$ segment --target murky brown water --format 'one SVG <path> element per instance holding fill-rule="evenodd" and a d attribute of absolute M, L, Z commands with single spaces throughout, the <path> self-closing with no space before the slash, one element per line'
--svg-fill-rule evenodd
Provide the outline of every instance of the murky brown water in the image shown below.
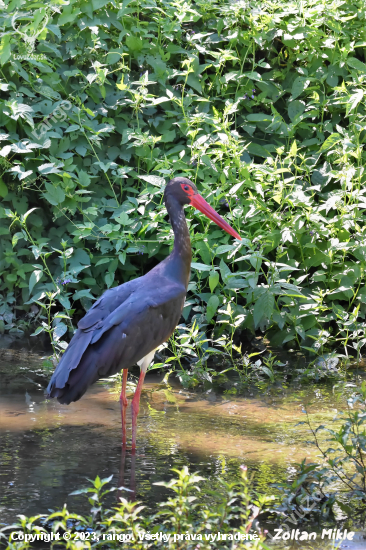
<path fill-rule="evenodd" d="M 330 388 L 317 385 L 287 389 L 276 388 L 261 396 L 243 397 L 229 397 L 213 393 L 200 394 L 184 391 L 179 385 L 167 386 L 156 376 L 148 374 L 142 395 L 138 425 L 138 449 L 134 466 L 136 481 L 131 480 L 131 456 L 127 451 L 123 482 L 125 486 L 136 483 L 137 499 L 144 501 L 151 508 L 168 495 L 165 489 L 155 486 L 154 482 L 168 480 L 172 475 L 169 468 L 188 465 L 192 471 L 201 471 L 211 489 L 219 475 L 229 479 L 238 476 L 239 464 L 247 464 L 254 476 L 254 482 L 260 490 L 272 492 L 268 485 L 286 479 L 293 464 L 305 458 L 314 459 L 316 455 L 313 448 L 306 443 L 307 435 L 305 427 L 295 427 L 296 422 L 304 419 L 303 408 L 304 404 L 315 424 L 333 417 L 337 407 Z M 81 400 L 68 406 L 60 405 L 56 400 L 46 400 L 42 392 L 48 381 L 39 368 L 39 357 L 29 355 L 26 361 L 16 356 L 0 358 L 0 523 L 10 524 L 19 513 L 29 515 L 55 509 L 67 503 L 74 512 L 85 513 L 90 509 L 84 497 L 68 496 L 72 491 L 87 484 L 86 478 L 114 476 L 115 486 L 121 482 L 121 439 L 120 410 L 117 392 L 100 384 L 91 388 Z M 128 410 L 128 423 L 132 419 Z"/>

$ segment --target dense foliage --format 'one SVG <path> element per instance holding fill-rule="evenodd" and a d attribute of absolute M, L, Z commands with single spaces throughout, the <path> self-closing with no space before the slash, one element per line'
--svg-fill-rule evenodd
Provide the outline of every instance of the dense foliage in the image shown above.
<path fill-rule="evenodd" d="M 306 0 L 302 2 L 244 1 L 125 0 L 121 2 L 70 0 L 44 4 L 15 0 L 1 6 L 0 84 L 1 92 L 0 267 L 1 329 L 23 330 L 35 316 L 42 324 L 37 331 L 51 330 L 54 343 L 65 347 L 62 337 L 72 325 L 70 317 L 81 315 L 105 289 L 143 274 L 168 254 L 173 236 L 162 200 L 164 183 L 172 176 L 185 175 L 192 179 L 206 198 L 244 237 L 238 243 L 194 210 L 187 208 L 193 243 L 192 280 L 183 318 L 190 326 L 195 320 L 199 339 L 216 320 L 211 337 L 218 345 L 232 340 L 233 330 L 266 331 L 274 346 L 295 345 L 315 351 L 336 345 L 359 351 L 366 342 L 365 231 L 364 147 L 365 89 L 365 4 L 361 2 Z"/>

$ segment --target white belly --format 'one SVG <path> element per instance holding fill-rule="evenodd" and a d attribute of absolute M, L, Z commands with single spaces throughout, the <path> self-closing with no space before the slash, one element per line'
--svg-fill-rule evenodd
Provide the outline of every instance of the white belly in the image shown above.
<path fill-rule="evenodd" d="M 155 353 L 156 350 L 153 350 L 139 361 L 136 363 L 139 365 L 141 372 L 142 372 L 146 373 L 147 369 L 154 357 Z"/>

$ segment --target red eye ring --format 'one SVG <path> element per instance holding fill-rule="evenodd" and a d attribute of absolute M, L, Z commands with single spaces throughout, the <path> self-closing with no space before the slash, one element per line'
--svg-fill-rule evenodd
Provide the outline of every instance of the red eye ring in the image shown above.
<path fill-rule="evenodd" d="M 193 189 L 190 185 L 181 183 L 181 189 L 182 189 L 184 193 L 190 197 L 194 196 L 195 193 Z"/>

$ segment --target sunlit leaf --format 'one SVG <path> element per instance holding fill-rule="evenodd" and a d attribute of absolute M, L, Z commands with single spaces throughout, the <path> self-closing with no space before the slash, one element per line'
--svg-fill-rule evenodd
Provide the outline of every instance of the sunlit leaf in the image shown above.
<path fill-rule="evenodd" d="M 35 270 L 31 275 L 29 281 L 29 294 L 31 294 L 34 287 L 40 280 L 43 274 L 43 271 L 41 270 Z"/>

